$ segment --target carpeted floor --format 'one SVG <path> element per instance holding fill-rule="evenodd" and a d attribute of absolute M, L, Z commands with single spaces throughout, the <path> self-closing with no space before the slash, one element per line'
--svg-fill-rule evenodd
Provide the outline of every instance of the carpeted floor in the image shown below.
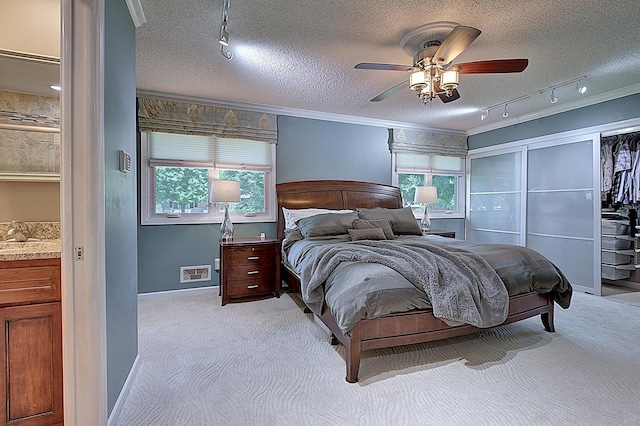
<path fill-rule="evenodd" d="M 538 317 L 472 335 L 439 342 L 364 352 L 358 384 L 347 384 L 342 346 L 330 346 L 327 334 L 288 296 L 222 306 L 216 290 L 212 293 L 144 299 L 139 303 L 139 366 L 115 425 L 545 425 L 640 425 L 640 307 L 577 292 L 568 310 L 556 309 L 556 333 L 545 333 Z"/>

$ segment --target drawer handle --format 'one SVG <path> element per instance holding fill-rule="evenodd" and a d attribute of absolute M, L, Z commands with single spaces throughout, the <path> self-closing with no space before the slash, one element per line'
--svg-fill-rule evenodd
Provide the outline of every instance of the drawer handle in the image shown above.
<path fill-rule="evenodd" d="M 248 284 L 247 289 L 256 289 L 260 286 L 256 284 L 257 285 L 249 285 Z"/>
<path fill-rule="evenodd" d="M 259 271 L 255 270 L 257 271 L 248 271 L 247 274 L 250 275 L 254 275 L 259 274 Z"/>
<path fill-rule="evenodd" d="M 259 260 L 259 256 L 250 256 L 252 257 L 248 257 L 248 260 Z"/>

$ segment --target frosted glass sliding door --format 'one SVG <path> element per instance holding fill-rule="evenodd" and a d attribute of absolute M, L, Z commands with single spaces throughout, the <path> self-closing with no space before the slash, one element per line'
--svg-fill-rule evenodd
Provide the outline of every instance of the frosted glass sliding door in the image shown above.
<path fill-rule="evenodd" d="M 598 169 L 594 170 L 594 151 L 594 141 L 590 138 L 551 146 L 530 146 L 527 155 L 527 184 L 526 245 L 551 259 L 563 272 L 576 289 L 600 295 L 599 268 L 595 268 L 595 255 L 600 249 L 600 237 L 595 225 L 599 223 L 600 200 L 599 193 Z"/>
<path fill-rule="evenodd" d="M 466 237 L 468 241 L 488 243 L 523 244 L 522 232 L 523 200 L 522 163 L 523 153 L 520 149 L 513 152 L 471 158 L 469 162 L 469 197 L 467 205 Z"/>

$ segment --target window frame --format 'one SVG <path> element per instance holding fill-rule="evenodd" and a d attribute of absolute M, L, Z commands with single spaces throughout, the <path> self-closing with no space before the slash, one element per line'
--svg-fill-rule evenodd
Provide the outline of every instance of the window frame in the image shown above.
<path fill-rule="evenodd" d="M 177 217 L 170 213 L 155 213 L 155 197 L 156 189 L 155 166 L 151 165 L 149 160 L 148 134 L 151 132 L 143 131 L 140 135 L 141 146 L 140 148 L 141 194 L 140 198 L 141 202 L 141 225 L 210 224 L 222 223 L 224 216 L 224 211 L 217 208 L 217 203 L 209 203 L 208 213 L 191 213 Z M 276 221 L 275 188 L 275 175 L 276 153 L 275 144 L 269 143 L 271 162 L 270 166 L 251 166 L 239 163 L 235 164 L 217 164 L 213 166 L 193 165 L 188 164 L 180 165 L 170 164 L 174 167 L 183 167 L 204 168 L 208 170 L 208 186 L 210 191 L 212 181 L 218 178 L 219 170 L 239 170 L 265 172 L 265 212 L 249 213 L 241 213 L 229 211 L 230 218 L 233 223 L 259 223 Z"/>
<path fill-rule="evenodd" d="M 398 186 L 399 182 L 398 173 L 425 174 L 425 185 L 431 185 L 433 175 L 456 176 L 456 181 L 457 191 L 455 195 L 457 210 L 445 210 L 433 205 L 430 214 L 430 218 L 449 218 L 464 219 L 466 211 L 466 158 L 461 158 L 461 170 L 453 170 L 425 167 L 403 167 L 397 165 L 397 153 L 392 153 L 392 185 Z M 412 209 L 415 219 L 421 219 L 424 214 L 422 209 L 418 210 Z M 432 157 L 437 156 L 432 154 L 415 154 Z M 411 203 L 413 200 L 406 200 Z M 439 156 L 443 158 L 448 156 Z"/>

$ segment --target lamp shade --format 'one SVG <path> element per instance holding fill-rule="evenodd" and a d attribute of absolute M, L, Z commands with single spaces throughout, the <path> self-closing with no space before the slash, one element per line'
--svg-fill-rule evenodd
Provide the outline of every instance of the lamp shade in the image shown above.
<path fill-rule="evenodd" d="M 433 186 L 422 186 L 420 187 L 416 187 L 414 203 L 426 204 L 437 203 L 438 199 L 437 192 L 437 188 Z"/>
<path fill-rule="evenodd" d="M 210 202 L 215 203 L 240 203 L 240 189 L 238 181 L 226 180 L 215 180 L 212 182 Z"/>

